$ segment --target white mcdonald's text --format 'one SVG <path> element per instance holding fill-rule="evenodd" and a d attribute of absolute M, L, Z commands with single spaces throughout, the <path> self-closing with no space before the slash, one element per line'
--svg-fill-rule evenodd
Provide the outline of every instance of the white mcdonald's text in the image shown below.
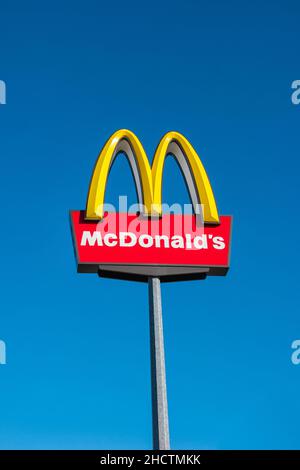
<path fill-rule="evenodd" d="M 153 247 L 158 248 L 168 248 L 193 250 L 203 250 L 211 248 L 211 247 L 217 250 L 223 250 L 225 247 L 225 243 L 223 237 L 215 236 L 212 234 L 204 234 L 196 236 L 192 236 L 191 234 L 185 234 L 184 236 L 176 235 L 171 236 L 163 235 L 153 235 L 145 234 L 137 235 L 132 232 L 120 232 L 119 235 L 112 233 L 107 233 L 103 235 L 100 231 L 93 231 L 85 230 L 82 234 L 80 245 L 83 246 L 104 246 L 113 248 L 117 246 L 124 247 L 133 247 L 137 245 L 143 248 L 149 248 Z"/>

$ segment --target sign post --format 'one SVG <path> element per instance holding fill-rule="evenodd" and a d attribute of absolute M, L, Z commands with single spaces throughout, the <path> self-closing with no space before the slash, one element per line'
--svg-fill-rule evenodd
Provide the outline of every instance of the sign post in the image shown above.
<path fill-rule="evenodd" d="M 162 313 L 161 290 L 160 279 L 157 277 L 149 277 L 148 281 L 149 295 L 150 332 L 151 368 L 152 407 L 152 421 L 153 443 L 153 449 L 158 450 L 170 450 L 168 408 L 167 395 L 165 364 L 163 325 Z"/>
<path fill-rule="evenodd" d="M 196 279 L 204 279 L 208 276 L 225 276 L 229 268 L 232 218 L 227 215 L 219 215 L 211 185 L 204 167 L 198 155 L 187 139 L 180 133 L 171 131 L 164 135 L 157 147 L 151 167 L 141 142 L 133 132 L 123 129 L 114 133 L 105 144 L 97 160 L 91 180 L 85 210 L 70 211 L 70 219 L 78 273 L 97 273 L 102 277 L 148 282 L 149 300 L 152 410 L 153 432 L 153 449 L 158 450 L 169 450 L 170 446 L 163 327 L 161 295 L 161 282 L 167 282 Z M 106 211 L 104 201 L 107 178 L 113 161 L 120 152 L 124 152 L 128 159 L 135 181 L 139 203 L 139 210 Z M 178 162 L 188 187 L 193 207 L 193 212 L 177 213 L 162 211 L 162 181 L 165 158 L 168 154 L 172 154 Z"/>

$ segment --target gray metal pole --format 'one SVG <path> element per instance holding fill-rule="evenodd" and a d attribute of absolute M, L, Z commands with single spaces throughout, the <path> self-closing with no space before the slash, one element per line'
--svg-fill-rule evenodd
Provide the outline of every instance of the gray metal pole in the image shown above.
<path fill-rule="evenodd" d="M 166 383 L 165 362 L 164 347 L 163 328 L 162 313 L 161 292 L 160 279 L 156 277 L 149 277 L 148 281 L 149 293 L 150 327 L 151 364 L 152 407 L 153 439 L 153 449 L 158 450 L 170 450 L 168 412 L 167 393 Z"/>

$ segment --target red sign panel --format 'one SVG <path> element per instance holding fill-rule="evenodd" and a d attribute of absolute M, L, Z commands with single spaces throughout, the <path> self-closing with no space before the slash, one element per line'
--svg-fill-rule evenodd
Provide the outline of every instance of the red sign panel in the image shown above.
<path fill-rule="evenodd" d="M 101 222 L 97 221 L 85 221 L 85 211 L 71 211 L 71 222 L 77 261 L 78 272 L 97 272 L 99 268 L 110 266 L 115 272 L 119 269 L 123 272 L 133 272 L 133 267 L 143 267 L 145 274 L 150 266 L 155 266 L 158 274 L 166 271 L 166 267 L 170 267 L 172 274 L 194 272 L 199 268 L 199 272 L 216 275 L 225 275 L 229 266 L 231 227 L 232 221 L 231 216 L 221 216 L 219 225 L 202 225 L 195 215 L 164 215 L 160 218 L 147 218 L 133 214 L 121 213 L 108 213 Z"/>

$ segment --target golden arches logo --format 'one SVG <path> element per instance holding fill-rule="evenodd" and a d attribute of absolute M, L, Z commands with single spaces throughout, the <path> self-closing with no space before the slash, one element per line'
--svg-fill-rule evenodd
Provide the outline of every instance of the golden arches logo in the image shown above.
<path fill-rule="evenodd" d="M 154 155 L 153 163 L 151 167 L 144 149 L 140 141 L 134 133 L 126 129 L 122 129 L 115 132 L 107 141 L 100 153 L 96 163 L 90 184 L 86 208 L 86 220 L 102 220 L 106 185 L 111 166 L 118 153 L 124 152 L 128 159 L 134 176 L 139 202 L 145 209 L 146 215 L 162 215 L 162 181 L 165 159 L 168 154 L 172 154 L 178 162 L 186 181 L 194 209 L 200 203 L 203 208 L 203 222 L 209 224 L 219 224 L 219 215 L 210 182 L 202 162 L 194 149 L 187 139 L 180 133 L 172 131 L 165 134 L 160 141 Z"/>

